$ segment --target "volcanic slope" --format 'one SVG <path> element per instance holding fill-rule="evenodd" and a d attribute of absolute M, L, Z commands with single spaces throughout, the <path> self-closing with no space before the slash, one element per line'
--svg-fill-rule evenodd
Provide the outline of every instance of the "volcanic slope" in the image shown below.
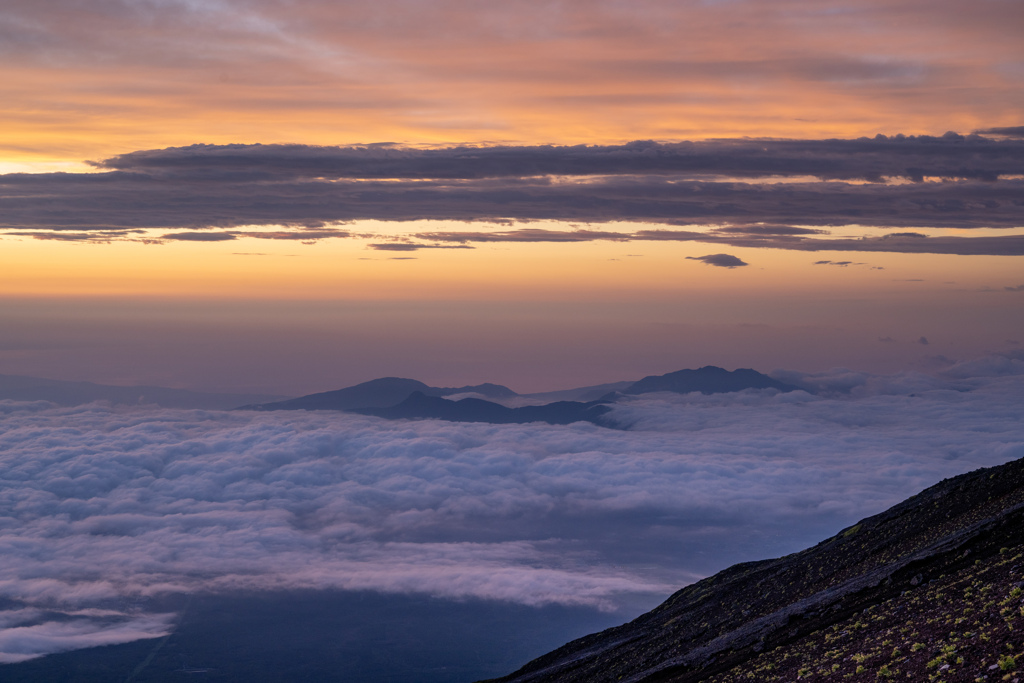
<path fill-rule="evenodd" d="M 573 641 L 499 680 L 504 683 L 579 682 L 713 682 L 823 680 L 1018 681 L 1024 677 L 1024 574 L 1024 459 L 949 479 L 806 550 L 776 559 L 737 565 L 679 591 L 657 608 L 629 623 Z"/>

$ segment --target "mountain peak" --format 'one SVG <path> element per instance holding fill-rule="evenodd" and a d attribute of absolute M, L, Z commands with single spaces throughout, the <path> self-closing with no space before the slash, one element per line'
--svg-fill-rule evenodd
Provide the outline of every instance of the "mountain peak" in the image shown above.
<path fill-rule="evenodd" d="M 710 365 L 695 369 L 684 369 L 662 375 L 645 377 L 622 391 L 626 394 L 639 394 L 664 391 L 683 394 L 695 392 L 706 394 L 735 392 L 750 389 L 773 389 L 784 392 L 797 390 L 798 387 L 780 382 L 752 369 L 746 368 L 729 371 L 719 367 Z"/>

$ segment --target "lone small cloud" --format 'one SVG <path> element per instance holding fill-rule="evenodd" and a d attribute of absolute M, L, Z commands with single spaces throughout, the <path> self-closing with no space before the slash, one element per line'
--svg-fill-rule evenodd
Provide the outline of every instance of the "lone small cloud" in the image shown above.
<path fill-rule="evenodd" d="M 921 336 L 917 341 L 917 343 L 925 346 L 929 345 L 929 341 L 925 336 Z"/>
<path fill-rule="evenodd" d="M 697 260 L 709 265 L 726 268 L 732 268 L 749 265 L 749 264 L 734 256 L 726 254 L 714 254 L 697 257 L 685 257 L 690 260 Z"/>

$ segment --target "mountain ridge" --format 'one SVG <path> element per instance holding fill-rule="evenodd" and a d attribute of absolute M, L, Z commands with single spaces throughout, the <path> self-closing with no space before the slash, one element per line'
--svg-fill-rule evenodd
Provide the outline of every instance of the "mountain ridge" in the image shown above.
<path fill-rule="evenodd" d="M 680 393 L 721 393 L 753 389 L 772 389 L 780 391 L 795 391 L 797 387 L 780 382 L 751 369 L 725 370 L 712 365 L 695 370 L 682 370 L 658 376 L 649 376 L 635 382 L 621 382 L 532 395 L 521 395 L 504 386 L 490 383 L 454 388 L 432 387 L 417 380 L 394 377 L 381 378 L 341 389 L 313 394 L 278 402 L 243 406 L 238 410 L 341 410 L 391 419 L 438 419 L 463 422 L 484 422 L 498 424 L 540 421 L 555 424 L 567 424 L 580 420 L 611 427 L 615 426 L 602 417 L 609 409 L 597 406 L 613 403 L 622 396 L 661 391 Z M 474 394 L 500 400 L 524 397 L 574 398 L 576 400 L 558 400 L 542 405 L 513 407 L 471 396 L 456 401 L 446 398 L 463 394 Z"/>
<path fill-rule="evenodd" d="M 803 641 L 817 638 L 836 650 L 833 628 L 868 611 L 884 614 L 895 611 L 894 603 L 934 582 L 956 583 L 982 564 L 992 565 L 1002 552 L 1019 563 L 1024 557 L 1024 459 L 996 467 L 978 470 L 943 481 L 877 515 L 869 517 L 810 548 L 784 557 L 735 565 L 679 591 L 655 609 L 626 624 L 573 641 L 529 663 L 496 683 L 544 683 L 611 682 L 637 683 L 745 680 L 745 674 L 729 678 L 731 670 L 747 671 L 755 680 L 777 680 L 756 665 L 769 656 L 784 663 Z M 925 668 L 927 663 L 909 656 L 880 664 L 870 671 L 848 659 L 832 663 L 854 680 L 875 680 L 898 668 Z M 907 645 L 913 652 L 938 647 L 935 633 Z M 917 631 L 927 632 L 927 624 L 917 624 L 905 613 L 900 618 Z M 1002 568 L 1016 579 L 1019 597 L 1022 575 L 1019 564 L 1013 569 Z M 1024 606 L 1014 613 L 1024 627 Z M 944 615 L 955 626 L 958 612 Z M 1013 591 L 1005 579 L 1001 589 Z M 949 680 L 976 680 L 974 676 Z"/>

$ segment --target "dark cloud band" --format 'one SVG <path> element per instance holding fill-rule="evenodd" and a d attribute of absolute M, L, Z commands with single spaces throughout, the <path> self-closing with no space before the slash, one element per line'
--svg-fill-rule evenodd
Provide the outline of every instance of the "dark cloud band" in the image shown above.
<path fill-rule="evenodd" d="M 993 181 L 1005 175 L 1024 175 L 1024 141 L 997 141 L 979 135 L 963 136 L 949 132 L 943 137 L 909 136 L 816 140 L 740 139 L 669 143 L 641 141 L 609 146 L 505 146 L 414 149 L 385 144 L 354 147 L 330 147 L 299 145 L 205 145 L 133 152 L 92 164 L 101 169 L 137 173 L 169 179 L 201 178 L 219 181 L 257 181 L 303 178 L 479 180 L 489 178 L 519 178 L 548 176 L 657 175 L 696 177 L 750 178 L 808 176 L 826 180 L 856 180 L 876 182 L 888 177 L 922 181 L 925 177 Z M 983 132 L 1001 136 L 1020 136 L 1021 128 L 994 128 Z"/>
<path fill-rule="evenodd" d="M 437 243 L 506 242 L 575 242 L 597 240 L 695 240 L 739 246 L 796 249 L 1016 255 L 1024 253 L 1020 236 L 914 238 L 920 228 L 1024 228 L 1024 141 L 950 135 L 939 138 L 880 138 L 857 140 L 726 140 L 666 145 L 644 142 L 608 147 L 501 147 L 416 150 L 383 145 L 354 148 L 328 148 L 293 145 L 203 146 L 131 153 L 99 163 L 99 173 L 12 174 L 0 176 L 0 230 L 36 237 L 122 239 L 132 230 L 169 230 L 163 240 L 221 241 L 237 237 L 308 240 L 352 235 L 328 225 L 366 219 L 389 221 L 438 220 L 501 222 L 559 220 L 593 224 L 626 221 L 681 227 L 677 230 L 643 230 L 631 233 L 595 230 L 555 231 L 524 228 L 494 232 L 449 232 L 418 235 L 422 240 Z M 849 224 L 892 230 L 886 239 L 845 240 L 825 238 L 830 228 Z M 867 182 L 891 176 L 907 179 L 958 178 L 941 182 Z M 721 226 L 709 233 L 686 228 L 695 225 Z M 253 232 L 257 225 L 278 227 Z"/>

